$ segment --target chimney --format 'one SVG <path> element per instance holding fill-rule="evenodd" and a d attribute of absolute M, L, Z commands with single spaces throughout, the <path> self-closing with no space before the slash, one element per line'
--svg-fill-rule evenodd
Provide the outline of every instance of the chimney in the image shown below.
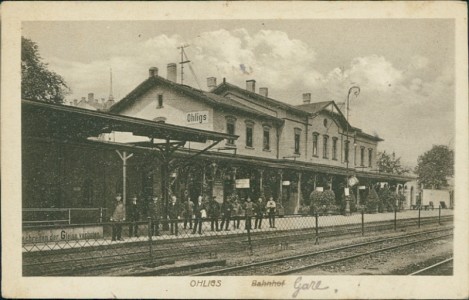
<path fill-rule="evenodd" d="M 311 93 L 303 93 L 303 103 L 305 104 L 309 104 L 311 101 Z"/>
<path fill-rule="evenodd" d="M 86 102 L 86 97 L 81 97 L 81 101 L 79 102 Z"/>
<path fill-rule="evenodd" d="M 268 88 L 266 87 L 262 87 L 260 88 L 259 89 L 259 94 L 265 97 L 268 97 Z"/>
<path fill-rule="evenodd" d="M 152 68 L 149 68 L 149 75 L 150 79 L 152 77 L 158 76 L 158 68 L 154 67 L 150 67 Z"/>
<path fill-rule="evenodd" d="M 207 88 L 208 86 L 209 90 L 211 90 L 217 86 L 216 79 L 216 77 L 208 77 L 207 80 Z"/>
<path fill-rule="evenodd" d="M 246 83 L 246 90 L 250 91 L 251 92 L 255 92 L 255 82 L 257 81 L 253 80 L 247 80 Z"/>
<path fill-rule="evenodd" d="M 88 93 L 88 102 L 94 102 L 94 93 Z"/>
<path fill-rule="evenodd" d="M 102 105 L 103 104 L 105 103 L 105 98 L 101 98 Z"/>
<path fill-rule="evenodd" d="M 176 83 L 177 81 L 177 67 L 176 63 L 171 63 L 167 64 L 167 80 L 171 81 Z"/>
<path fill-rule="evenodd" d="M 73 106 L 77 106 L 78 102 L 77 98 L 76 100 L 75 98 L 73 101 Z"/>

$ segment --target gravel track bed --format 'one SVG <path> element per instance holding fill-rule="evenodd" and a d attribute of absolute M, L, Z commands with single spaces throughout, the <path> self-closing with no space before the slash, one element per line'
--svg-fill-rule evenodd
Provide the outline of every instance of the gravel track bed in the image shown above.
<path fill-rule="evenodd" d="M 423 268 L 429 266 L 450 256 L 452 253 L 440 246 L 444 243 L 452 243 L 453 237 L 449 236 L 438 239 L 405 246 L 395 249 L 371 254 L 349 260 L 323 266 L 310 270 L 298 273 L 305 275 L 311 274 L 320 275 L 386 275 L 406 275 Z M 413 258 L 409 259 L 408 253 L 420 253 L 421 259 L 417 260 Z M 434 250 L 438 248 L 443 248 L 438 252 Z M 428 253 L 424 257 L 422 253 Z M 428 256 L 432 257 L 431 259 L 425 258 Z"/>
<path fill-rule="evenodd" d="M 359 254 L 392 246 L 415 241 L 416 237 L 411 237 L 409 238 L 404 238 L 397 241 L 385 241 L 378 244 L 365 245 L 350 249 L 342 250 L 337 252 L 325 253 L 312 256 L 275 264 L 255 267 L 253 268 L 231 273 L 229 274 L 234 276 L 239 275 L 255 274 L 258 275 L 271 275 L 279 272 L 286 271 L 307 265 L 337 259 L 349 257 L 352 251 L 353 254 Z M 425 235 L 425 239 L 443 235 L 440 233 L 432 233 Z M 347 260 L 341 263 L 341 270 L 346 271 Z M 320 268 L 325 268 L 324 266 Z"/>
<path fill-rule="evenodd" d="M 332 248 L 336 248 L 353 244 L 369 242 L 379 239 L 397 237 L 402 236 L 403 233 L 418 233 L 427 230 L 452 229 L 451 225 L 447 226 L 424 226 L 420 229 L 414 228 L 397 231 L 392 230 L 369 233 L 365 236 L 348 237 L 346 238 L 334 236 L 322 239 L 319 245 L 314 244 L 314 238 L 306 241 L 301 241 L 296 243 L 288 244 L 286 248 L 280 244 L 272 246 L 266 246 L 262 248 L 255 249 L 252 253 L 247 252 L 225 253 L 218 253 L 219 258 L 227 259 L 227 267 L 235 267 L 253 263 L 262 262 L 274 259 L 284 258 L 297 255 L 313 252 L 324 251 Z M 196 270 L 189 272 L 181 272 L 173 273 L 174 276 L 183 275 L 192 275 L 200 272 L 213 271 L 220 269 L 215 267 L 201 270 Z M 259 273 L 257 268 L 254 268 L 249 271 L 243 271 L 243 275 L 250 274 L 260 275 L 264 273 Z M 268 272 L 269 275 L 275 272 Z"/>

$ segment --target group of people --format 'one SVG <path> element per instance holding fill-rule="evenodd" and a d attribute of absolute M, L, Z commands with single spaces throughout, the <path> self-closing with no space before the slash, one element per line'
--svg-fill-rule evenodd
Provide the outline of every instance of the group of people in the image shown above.
<path fill-rule="evenodd" d="M 233 229 L 239 229 L 241 219 L 245 221 L 245 230 L 252 230 L 251 220 L 254 216 L 255 220 L 254 229 L 261 229 L 263 219 L 266 215 L 269 220 L 269 224 L 270 228 L 275 228 L 275 217 L 277 209 L 277 205 L 272 196 L 266 203 L 261 196 L 254 203 L 248 195 L 243 204 L 238 200 L 231 201 L 227 198 L 220 204 L 214 195 L 207 201 L 201 194 L 194 203 L 187 195 L 185 200 L 180 204 L 175 195 L 171 195 L 167 208 L 166 218 L 164 217 L 163 206 L 158 196 L 153 196 L 151 200 L 146 208 L 147 216 L 151 218 L 151 226 L 150 231 L 152 236 L 160 236 L 160 226 L 163 222 L 167 222 L 171 234 L 178 235 L 179 221 L 182 215 L 183 223 L 183 228 L 192 230 L 192 234 L 202 234 L 202 225 L 204 221 L 210 221 L 210 229 L 213 231 L 230 230 L 230 221 L 233 221 Z M 126 210 L 122 201 L 122 197 L 117 195 L 114 211 L 110 219 L 112 223 L 112 241 L 118 240 L 122 240 L 122 222 L 125 222 Z M 129 237 L 135 236 L 138 237 L 138 224 L 137 222 L 141 220 L 143 208 L 137 203 L 137 197 L 133 196 L 127 208 L 127 215 L 129 223 Z"/>

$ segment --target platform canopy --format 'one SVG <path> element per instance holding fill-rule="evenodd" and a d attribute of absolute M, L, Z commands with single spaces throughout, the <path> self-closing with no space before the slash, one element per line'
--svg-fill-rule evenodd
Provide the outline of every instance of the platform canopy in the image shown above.
<path fill-rule="evenodd" d="M 137 136 L 142 136 L 157 139 L 204 143 L 208 141 L 212 141 L 219 142 L 225 139 L 231 139 L 236 140 L 239 136 L 222 133 L 174 125 L 142 119 L 73 107 L 62 105 L 29 100 L 22 100 L 22 137 L 74 139 L 86 139 L 90 137 L 97 137 L 101 134 L 115 132 L 130 132 Z"/>

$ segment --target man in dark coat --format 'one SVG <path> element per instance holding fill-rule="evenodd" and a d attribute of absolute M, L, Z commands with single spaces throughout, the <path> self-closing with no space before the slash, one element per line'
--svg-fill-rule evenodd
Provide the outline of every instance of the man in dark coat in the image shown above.
<path fill-rule="evenodd" d="M 189 229 L 192 229 L 192 220 L 194 212 L 194 204 L 191 200 L 189 196 L 188 195 L 185 202 L 184 200 L 184 209 L 183 213 L 184 221 L 183 225 L 185 230 L 187 227 L 187 223 L 189 223 Z"/>
<path fill-rule="evenodd" d="M 171 203 L 169 203 L 168 208 L 168 218 L 170 225 L 170 230 L 171 234 L 175 234 L 177 237 L 178 233 L 178 228 L 179 208 L 179 203 L 177 203 L 177 199 L 175 195 L 171 195 Z"/>
<path fill-rule="evenodd" d="M 220 205 L 216 200 L 216 196 L 213 196 L 209 204 L 209 213 L 211 221 L 211 229 L 213 232 L 215 228 L 217 232 L 218 230 L 219 232 L 219 225 L 218 220 L 220 216 Z"/>
<path fill-rule="evenodd" d="M 151 233 L 152 236 L 158 236 L 160 235 L 159 231 L 159 227 L 161 211 L 160 203 L 158 197 L 157 195 L 153 196 L 152 200 L 149 204 L 148 211 L 148 215 L 150 216 L 152 224 Z"/>
<path fill-rule="evenodd" d="M 224 224 L 226 223 L 225 231 L 228 231 L 229 229 L 229 224 L 231 217 L 232 210 L 232 206 L 231 202 L 227 199 L 225 199 L 221 206 L 222 216 L 222 220 L 220 228 L 220 230 L 223 230 Z"/>
<path fill-rule="evenodd" d="M 246 230 L 250 230 L 252 226 L 251 224 L 251 220 L 253 213 L 253 204 L 251 201 L 250 197 L 248 196 L 245 203 L 244 203 L 243 207 L 245 211 L 245 228 Z"/>
<path fill-rule="evenodd" d="M 137 222 L 140 221 L 140 211 L 139 207 L 137 203 L 137 197 L 135 194 L 132 198 L 132 202 L 130 204 L 128 208 L 128 218 L 131 223 L 130 222 L 129 229 L 129 237 L 133 236 L 138 237 L 138 226 Z"/>
<path fill-rule="evenodd" d="M 207 209 L 205 203 L 203 202 L 203 198 L 200 194 L 200 196 L 198 196 L 197 204 L 196 202 L 194 210 L 195 217 L 194 228 L 192 232 L 194 235 L 197 231 L 197 227 L 198 229 L 198 233 L 201 234 L 203 219 L 207 217 Z"/>
<path fill-rule="evenodd" d="M 262 198 L 260 196 L 257 203 L 256 202 L 254 208 L 256 217 L 255 220 L 255 229 L 257 229 L 257 228 L 261 229 L 262 222 L 265 209 L 265 205 Z"/>

